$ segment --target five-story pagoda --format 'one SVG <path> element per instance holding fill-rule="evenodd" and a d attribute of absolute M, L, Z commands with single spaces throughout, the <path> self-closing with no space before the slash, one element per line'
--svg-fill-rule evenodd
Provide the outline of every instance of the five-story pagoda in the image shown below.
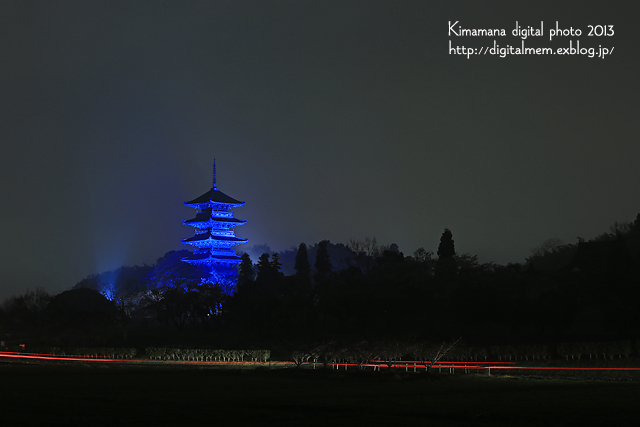
<path fill-rule="evenodd" d="M 245 202 L 239 201 L 219 191 L 216 184 L 216 167 L 214 159 L 213 172 L 213 188 L 195 199 L 184 203 L 188 207 L 192 207 L 198 209 L 195 218 L 183 221 L 184 224 L 195 228 L 195 236 L 181 241 L 195 247 L 193 254 L 182 259 L 182 261 L 203 266 L 209 270 L 211 282 L 222 286 L 225 291 L 232 293 L 237 282 L 237 266 L 242 260 L 236 253 L 234 247 L 247 242 L 247 239 L 237 238 L 234 233 L 234 227 L 245 224 L 247 222 L 233 217 L 232 209 L 243 206 Z"/>

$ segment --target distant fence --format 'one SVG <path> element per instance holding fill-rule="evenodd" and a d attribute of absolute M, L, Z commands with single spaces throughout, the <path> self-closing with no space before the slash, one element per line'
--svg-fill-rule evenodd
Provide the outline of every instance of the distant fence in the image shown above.
<path fill-rule="evenodd" d="M 427 371 L 452 374 L 462 373 L 466 374 L 475 373 L 499 373 L 503 374 L 514 373 L 561 371 L 567 372 L 578 371 L 607 372 L 640 372 L 640 367 L 571 367 L 523 366 L 513 362 L 476 362 L 442 361 L 431 364 L 430 361 L 390 361 L 377 359 L 367 361 L 361 364 L 335 361 L 327 363 L 315 362 L 296 363 L 291 361 L 268 361 L 271 352 L 267 350 L 224 350 L 178 349 L 152 348 L 157 352 L 149 351 L 147 359 L 136 359 L 126 356 L 135 355 L 131 349 L 122 349 L 118 352 L 111 352 L 119 357 L 106 357 L 94 349 L 81 354 L 78 348 L 71 349 L 67 352 L 60 349 L 54 348 L 58 353 L 0 351 L 0 358 L 23 359 L 50 361 L 122 362 L 143 363 L 207 364 L 216 365 L 246 365 L 280 367 L 289 367 L 298 366 L 314 369 L 325 367 L 335 370 L 363 370 L 380 371 L 392 369 L 408 372 L 422 372 Z M 197 352 L 208 351 L 208 357 Z M 239 360 L 243 356 L 250 360 Z M 247 352 L 241 357 L 240 352 Z"/>
<path fill-rule="evenodd" d="M 20 351 L 8 351 L 0 352 L 0 356 L 21 358 L 71 360 L 94 360 L 107 361 L 140 360 L 145 357 L 153 361 L 229 362 L 266 362 L 270 357 L 270 350 L 229 350 L 184 348 L 150 347 L 146 348 L 140 353 L 134 348 L 73 348 L 43 347 L 41 348 L 33 348 L 30 352 Z"/>
<path fill-rule="evenodd" d="M 511 372 L 522 371 L 579 371 L 612 372 L 620 371 L 635 372 L 640 371 L 640 367 L 555 367 L 523 366 L 519 365 L 515 362 L 471 362 L 445 361 L 434 363 L 432 366 L 429 361 L 397 361 L 393 362 L 382 360 L 372 360 L 359 365 L 355 363 L 341 362 L 334 362 L 327 364 L 332 369 L 338 370 L 361 369 L 370 369 L 373 371 L 379 371 L 391 368 L 408 372 L 417 372 L 429 370 L 433 372 L 446 373 L 452 374 L 459 373 L 485 373 L 489 375 L 493 372 L 502 374 Z M 311 366 L 314 370 L 319 366 L 325 366 L 319 362 L 309 362 L 301 365 Z"/>
<path fill-rule="evenodd" d="M 336 370 L 342 369 L 346 370 L 355 368 L 364 369 L 370 368 L 374 371 L 378 371 L 391 368 L 415 372 L 428 370 L 452 373 L 463 372 L 465 373 L 478 372 L 497 367 L 515 368 L 516 362 L 468 362 L 446 361 L 438 362 L 433 364 L 429 361 L 399 361 L 371 360 L 361 364 L 345 362 L 330 362 L 327 365 Z M 312 366 L 314 369 L 318 366 L 324 366 L 324 364 L 319 362 L 309 362 L 302 365 Z"/>

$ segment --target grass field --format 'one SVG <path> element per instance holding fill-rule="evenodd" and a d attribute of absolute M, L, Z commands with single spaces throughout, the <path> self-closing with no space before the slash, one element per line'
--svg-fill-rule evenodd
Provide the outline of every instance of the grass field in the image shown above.
<path fill-rule="evenodd" d="M 0 425 L 15 426 L 119 426 L 123 425 L 158 426 L 272 425 L 277 426 L 467 426 L 537 425 L 614 426 L 635 425 L 640 415 L 640 382 L 557 379 L 540 379 L 464 374 L 449 375 L 378 372 L 285 369 L 225 370 L 199 367 L 119 366 L 97 364 L 51 365 L 0 364 L 1 392 Z"/>

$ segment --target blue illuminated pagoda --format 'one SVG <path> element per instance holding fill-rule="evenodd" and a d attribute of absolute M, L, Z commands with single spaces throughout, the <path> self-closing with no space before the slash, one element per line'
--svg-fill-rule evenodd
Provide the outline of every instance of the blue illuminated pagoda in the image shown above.
<path fill-rule="evenodd" d="M 232 293 L 237 283 L 238 272 L 237 268 L 242 259 L 236 253 L 234 247 L 247 242 L 249 240 L 236 237 L 234 231 L 235 227 L 247 223 L 245 221 L 234 218 L 232 209 L 244 206 L 245 202 L 239 201 L 219 191 L 216 182 L 216 167 L 214 159 L 213 172 L 213 186 L 209 191 L 194 199 L 183 204 L 188 207 L 198 209 L 195 218 L 183 221 L 184 224 L 195 228 L 195 235 L 181 241 L 195 247 L 194 252 L 181 261 L 206 267 L 210 273 L 209 282 L 221 285 L 225 291 Z"/>

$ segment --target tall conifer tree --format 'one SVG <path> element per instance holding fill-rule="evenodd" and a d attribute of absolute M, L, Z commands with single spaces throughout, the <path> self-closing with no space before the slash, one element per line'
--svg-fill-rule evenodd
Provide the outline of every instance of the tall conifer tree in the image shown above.
<path fill-rule="evenodd" d="M 454 242 L 451 231 L 446 227 L 441 237 L 437 253 L 439 257 L 436 264 L 435 277 L 441 280 L 448 281 L 454 278 L 456 271 L 456 256 Z"/>
<path fill-rule="evenodd" d="M 310 283 L 310 276 L 311 270 L 308 255 L 307 247 L 305 243 L 301 243 L 299 247 L 296 255 L 294 268 L 296 272 L 295 276 L 301 283 L 306 284 Z"/>
<path fill-rule="evenodd" d="M 454 241 L 452 237 L 452 233 L 447 227 L 443 233 L 441 237 L 437 252 L 439 258 L 453 258 L 455 255 L 455 250 Z"/>
<path fill-rule="evenodd" d="M 316 255 L 315 269 L 316 271 L 314 277 L 316 284 L 323 282 L 327 280 L 332 271 L 332 267 L 329 256 L 328 252 L 327 245 L 330 241 L 324 240 L 318 243 L 318 249 Z"/>
<path fill-rule="evenodd" d="M 241 255 L 241 262 L 239 268 L 238 285 L 241 286 L 254 280 L 254 276 L 253 265 L 249 255 L 246 252 Z"/>
<path fill-rule="evenodd" d="M 260 281 L 269 280 L 273 277 L 272 270 L 273 272 L 272 266 L 270 261 L 270 257 L 268 253 L 263 253 L 259 258 L 257 265 L 258 271 L 258 278 Z"/>

